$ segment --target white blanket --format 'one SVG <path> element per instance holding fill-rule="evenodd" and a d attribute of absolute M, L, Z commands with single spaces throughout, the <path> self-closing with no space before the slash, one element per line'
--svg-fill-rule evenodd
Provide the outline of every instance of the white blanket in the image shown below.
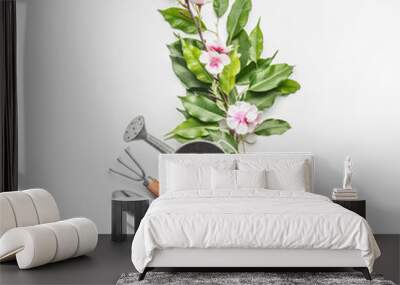
<path fill-rule="evenodd" d="M 249 189 L 240 191 L 211 193 L 195 191 L 187 191 L 167 193 L 154 201 L 142 221 L 134 238 L 132 246 L 132 261 L 137 270 L 141 273 L 151 260 L 155 249 L 176 248 L 270 248 L 277 249 L 282 248 L 299 249 L 359 249 L 367 266 L 372 273 L 373 262 L 379 256 L 380 252 L 368 223 L 360 216 L 332 202 L 324 196 L 304 192 Z"/>

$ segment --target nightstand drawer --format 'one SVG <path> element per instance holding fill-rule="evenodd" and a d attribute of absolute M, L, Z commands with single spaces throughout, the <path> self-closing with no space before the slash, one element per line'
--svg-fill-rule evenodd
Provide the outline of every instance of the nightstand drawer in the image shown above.
<path fill-rule="evenodd" d="M 332 200 L 333 202 L 342 206 L 343 207 L 356 213 L 364 218 L 366 218 L 366 201 L 364 200 Z"/>

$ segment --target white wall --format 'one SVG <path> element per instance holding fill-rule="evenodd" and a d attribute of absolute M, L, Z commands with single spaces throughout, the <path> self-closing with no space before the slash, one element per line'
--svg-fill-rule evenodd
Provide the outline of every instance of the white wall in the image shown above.
<path fill-rule="evenodd" d="M 65 218 L 80 215 L 94 219 L 102 233 L 110 232 L 110 197 L 113 190 L 133 185 L 107 173 L 107 167 L 117 165 L 114 161 L 126 145 L 121 138 L 126 125 L 135 115 L 144 114 L 150 132 L 160 137 L 176 125 L 181 118 L 175 108 L 179 105 L 176 96 L 185 94 L 171 69 L 165 44 L 173 40 L 171 30 L 156 10 L 170 5 L 173 1 L 158 0 L 144 1 L 120 0 L 116 1 L 98 0 L 18 0 L 20 85 L 20 172 L 21 187 L 40 186 L 50 190 L 56 198 Z M 295 77 L 302 85 L 301 91 L 291 97 L 281 99 L 267 115 L 288 120 L 294 127 L 286 135 L 262 138 L 250 151 L 312 151 L 316 156 L 318 168 L 316 186 L 318 193 L 329 195 L 332 187 L 340 185 L 342 177 L 342 163 L 346 154 L 352 154 L 355 166 L 354 184 L 367 200 L 368 218 L 374 231 L 378 233 L 400 233 L 400 182 L 397 178 L 400 168 L 400 152 L 398 75 L 400 40 L 398 35 L 400 2 L 396 0 L 344 0 L 270 1 L 254 0 L 253 16 L 248 25 L 253 26 L 261 15 L 267 55 L 279 48 L 278 60 L 296 65 Z M 143 163 L 149 174 L 157 175 L 157 152 L 141 142 L 132 142 L 131 146 L 136 157 Z"/>

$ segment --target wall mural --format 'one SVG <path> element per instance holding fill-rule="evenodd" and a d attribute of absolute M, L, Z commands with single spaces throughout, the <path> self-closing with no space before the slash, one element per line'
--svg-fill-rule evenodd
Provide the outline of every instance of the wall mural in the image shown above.
<path fill-rule="evenodd" d="M 156 137 L 148 133 L 146 129 L 145 120 L 143 116 L 139 115 L 132 120 L 127 127 L 123 135 L 123 140 L 128 143 L 134 141 L 142 140 L 159 151 L 161 153 L 222 153 L 224 152 L 222 148 L 212 142 L 200 140 L 186 143 L 176 149 L 175 149 Z M 134 182 L 141 182 L 146 189 L 156 197 L 159 196 L 159 181 L 151 176 L 147 176 L 146 172 L 137 159 L 135 159 L 129 147 L 124 148 L 124 156 L 130 161 L 126 163 L 126 159 L 119 157 L 116 160 L 119 166 L 124 167 L 122 168 L 130 174 L 127 174 L 119 170 L 109 168 L 109 172 Z M 121 194 L 126 197 L 131 197 L 138 193 L 123 190 L 125 191 L 116 191 L 115 195 L 119 195 Z"/>
<path fill-rule="evenodd" d="M 211 2 L 203 0 L 178 0 L 176 6 L 159 11 L 165 20 L 175 31 L 176 41 L 168 45 L 173 70 L 187 91 L 185 96 L 179 97 L 184 109 L 177 109 L 186 119 L 166 135 L 166 139 L 174 139 L 183 143 L 199 139 L 213 141 L 222 147 L 226 153 L 245 152 L 245 145 L 251 142 L 253 136 L 260 136 L 281 135 L 290 129 L 290 124 L 283 120 L 271 118 L 264 118 L 265 111 L 272 106 L 277 98 L 294 93 L 300 89 L 300 85 L 294 80 L 289 78 L 293 72 L 293 66 L 285 63 L 272 64 L 277 53 L 265 58 L 262 57 L 264 44 L 263 33 L 260 27 L 260 19 L 250 33 L 245 30 L 252 6 L 251 0 L 235 0 L 231 6 L 226 23 L 227 38 L 223 39 L 219 31 L 220 20 L 226 13 L 229 8 L 229 0 L 215 0 Z M 217 23 L 214 29 L 204 21 L 202 14 L 204 5 L 213 5 L 213 9 Z"/>
<path fill-rule="evenodd" d="M 146 131 L 144 116 L 136 116 L 126 128 L 123 138 L 126 143 L 141 139 L 162 153 L 187 152 L 217 152 L 233 153 L 244 152 L 246 144 L 252 143 L 252 137 L 259 136 L 281 135 L 291 128 L 290 124 L 283 120 L 264 117 L 265 113 L 274 103 L 277 98 L 294 93 L 300 89 L 299 83 L 289 78 L 292 74 L 294 67 L 285 63 L 273 64 L 277 52 L 266 58 L 262 57 L 264 45 L 263 33 L 260 27 L 260 20 L 249 34 L 245 29 L 252 6 L 251 0 L 235 0 L 230 9 L 226 23 L 227 38 L 223 39 L 219 32 L 219 22 L 229 8 L 229 0 L 214 0 L 210 3 L 203 0 L 177 0 L 177 6 L 158 11 L 175 31 L 176 41 L 168 45 L 173 70 L 187 91 L 185 96 L 179 97 L 183 108 L 178 110 L 186 119 L 166 135 L 164 139 L 173 139 L 185 144 L 179 148 L 175 149 Z M 141 182 L 153 195 L 158 196 L 159 184 L 157 180 L 147 175 L 128 147 L 124 151 L 131 163 L 117 157 L 117 161 L 129 174 L 110 168 L 110 172 L 135 182 Z M 212 3 L 217 25 L 213 31 L 202 17 L 203 6 Z M 211 35 L 207 40 L 205 35 Z"/>

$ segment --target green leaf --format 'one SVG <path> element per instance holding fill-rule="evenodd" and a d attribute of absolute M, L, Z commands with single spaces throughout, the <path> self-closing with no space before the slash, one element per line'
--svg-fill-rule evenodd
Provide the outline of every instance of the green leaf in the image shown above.
<path fill-rule="evenodd" d="M 172 43 L 167 45 L 168 48 L 170 53 L 170 56 L 179 57 L 183 58 L 183 54 L 182 49 L 181 40 L 176 40 L 176 41 Z M 192 45 L 200 49 L 204 48 L 203 47 L 203 43 L 199 40 L 190 38 L 184 38 L 184 40 L 188 42 Z"/>
<path fill-rule="evenodd" d="M 167 135 L 169 139 L 175 135 L 188 139 L 195 139 L 210 135 L 208 130 L 218 130 L 219 126 L 218 123 L 205 123 L 195 118 L 191 117 L 183 122 L 179 125 L 173 130 L 169 133 Z"/>
<path fill-rule="evenodd" d="M 250 53 L 250 59 L 255 62 L 259 59 L 262 53 L 263 49 L 263 35 L 262 31 L 260 27 L 260 20 L 259 20 L 256 26 L 250 34 L 250 40 L 251 44 Z"/>
<path fill-rule="evenodd" d="M 196 89 L 198 90 L 192 89 L 191 90 L 187 90 L 186 95 L 189 96 L 203 96 L 208 97 L 210 94 L 209 90 L 205 91 L 207 90 Z"/>
<path fill-rule="evenodd" d="M 255 133 L 258 135 L 266 136 L 275 135 L 280 135 L 284 133 L 292 127 L 286 121 L 277 119 L 266 119 L 255 129 Z"/>
<path fill-rule="evenodd" d="M 217 16 L 219 18 L 223 16 L 227 10 L 229 5 L 229 0 L 214 0 L 213 2 L 213 6 L 215 13 Z"/>
<path fill-rule="evenodd" d="M 177 108 L 176 109 L 177 111 L 182 114 L 185 118 L 186 119 L 190 118 L 191 117 L 189 113 L 185 110 Z"/>
<path fill-rule="evenodd" d="M 186 143 L 192 140 L 193 139 L 188 139 L 180 136 L 176 134 L 174 134 L 165 139 L 167 140 L 171 139 L 175 139 L 177 141 L 181 143 Z"/>
<path fill-rule="evenodd" d="M 278 92 L 272 91 L 268 91 L 264 93 L 258 93 L 250 91 L 248 91 L 247 93 L 246 91 L 245 101 L 254 105 L 256 105 L 259 110 L 264 110 L 271 107 L 274 104 L 276 97 L 280 95 Z"/>
<path fill-rule="evenodd" d="M 236 78 L 236 84 L 241 85 L 248 85 L 250 81 L 250 76 L 255 72 L 257 68 L 256 63 L 252 62 L 251 61 L 248 65 L 243 68 L 242 69 Z"/>
<path fill-rule="evenodd" d="M 197 29 L 195 24 L 189 12 L 185 9 L 173 7 L 163 10 L 159 10 L 159 11 L 166 21 L 170 24 L 172 28 L 180 30 L 188 34 L 195 34 L 197 33 Z M 196 17 L 196 21 L 200 22 L 200 27 L 203 32 L 206 28 L 205 29 L 205 24 Z"/>
<path fill-rule="evenodd" d="M 214 80 L 212 84 L 210 89 L 210 93 L 217 98 L 219 99 L 217 101 L 216 99 L 216 104 L 220 110 L 222 110 L 225 114 L 226 110 L 226 107 L 224 103 L 223 95 L 222 94 L 221 95 L 222 91 L 220 91 L 220 86 L 219 81 L 215 80 Z"/>
<path fill-rule="evenodd" d="M 242 67 L 245 67 L 249 59 L 249 51 L 251 47 L 250 39 L 245 30 L 242 30 L 232 41 L 232 43 L 237 50 L 240 55 L 240 63 Z"/>
<path fill-rule="evenodd" d="M 221 87 L 224 92 L 229 95 L 232 90 L 235 86 L 235 79 L 240 70 L 240 61 L 238 55 L 236 51 L 234 51 L 230 53 L 230 60 L 231 60 L 230 64 L 226 65 L 220 75 L 220 81 Z"/>
<path fill-rule="evenodd" d="M 185 60 L 188 68 L 196 77 L 200 81 L 208 83 L 212 83 L 213 79 L 205 69 L 205 68 L 199 60 L 202 51 L 198 48 L 191 44 L 187 41 L 182 39 L 182 42 L 181 40 L 183 55 Z"/>
<path fill-rule="evenodd" d="M 199 95 L 192 95 L 188 96 L 179 97 L 186 111 L 192 116 L 204 122 L 217 122 L 224 119 L 224 114 L 218 107 L 215 102 L 203 96 Z"/>
<path fill-rule="evenodd" d="M 195 76 L 187 67 L 186 62 L 183 56 L 181 40 L 177 40 L 167 46 L 170 52 L 170 56 L 172 63 L 172 67 L 174 71 L 177 76 L 187 89 L 207 89 L 211 86 L 198 80 Z M 201 41 L 195 39 L 191 39 L 185 38 L 187 39 L 183 39 L 188 42 L 192 45 L 200 49 L 203 45 Z"/>
<path fill-rule="evenodd" d="M 170 57 L 172 64 L 172 68 L 174 72 L 179 79 L 182 83 L 187 89 L 207 89 L 211 86 L 198 80 L 194 74 L 187 68 L 186 62 L 183 58 L 179 57 L 170 56 Z"/>
<path fill-rule="evenodd" d="M 251 11 L 252 5 L 251 0 L 236 0 L 233 4 L 227 20 L 227 27 L 228 35 L 227 44 L 230 44 L 232 40 L 236 37 L 245 26 L 247 23 L 250 11 Z"/>
<path fill-rule="evenodd" d="M 228 99 L 229 106 L 230 105 L 232 105 L 236 103 L 238 99 L 239 95 L 239 93 L 236 87 L 235 86 L 229 94 Z"/>
<path fill-rule="evenodd" d="M 271 64 L 275 57 L 277 53 L 276 51 L 273 56 L 268 58 L 262 59 L 262 58 L 257 60 L 257 71 L 262 71 L 267 69 Z"/>
<path fill-rule="evenodd" d="M 246 92 L 245 101 L 250 103 L 256 105 L 259 110 L 264 110 L 271 107 L 274 103 L 276 98 L 279 96 L 286 96 L 295 92 L 300 89 L 300 85 L 296 81 L 289 79 L 280 82 L 279 86 L 269 91 L 263 92 L 258 92 L 248 91 Z"/>
<path fill-rule="evenodd" d="M 289 79 L 285 79 L 287 80 L 282 81 L 276 89 L 273 89 L 280 93 L 280 95 L 284 96 L 297 92 L 301 87 L 299 83 L 297 81 Z"/>
<path fill-rule="evenodd" d="M 268 91 L 278 86 L 282 81 L 287 79 L 291 75 L 293 71 L 293 67 L 286 64 L 278 64 L 274 65 L 270 65 L 266 70 L 262 70 L 258 71 L 251 77 L 250 81 L 249 90 L 252 91 L 259 92 Z"/>
<path fill-rule="evenodd" d="M 276 51 L 273 56 L 265 59 L 258 59 L 256 63 L 255 62 L 251 62 L 241 70 L 239 74 L 237 75 L 236 82 L 239 85 L 247 85 L 249 84 L 252 77 L 254 77 L 256 72 L 261 72 L 269 67 L 275 57 L 277 53 Z"/>
<path fill-rule="evenodd" d="M 212 140 L 223 149 L 225 153 L 237 153 L 238 151 L 238 144 L 232 135 L 227 131 L 220 130 L 214 131 L 212 130 L 208 132 Z"/>

